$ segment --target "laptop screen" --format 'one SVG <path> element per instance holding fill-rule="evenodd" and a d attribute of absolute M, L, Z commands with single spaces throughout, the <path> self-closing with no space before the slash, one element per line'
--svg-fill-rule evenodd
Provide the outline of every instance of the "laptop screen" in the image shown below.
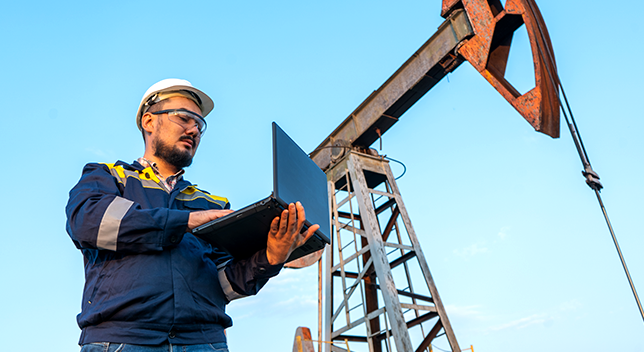
<path fill-rule="evenodd" d="M 273 161 L 274 165 L 273 186 L 275 198 L 287 204 L 300 201 L 305 209 L 307 222 L 320 225 L 320 231 L 330 239 L 330 220 L 328 200 L 327 180 L 325 174 L 309 157 L 277 124 L 273 121 Z"/>

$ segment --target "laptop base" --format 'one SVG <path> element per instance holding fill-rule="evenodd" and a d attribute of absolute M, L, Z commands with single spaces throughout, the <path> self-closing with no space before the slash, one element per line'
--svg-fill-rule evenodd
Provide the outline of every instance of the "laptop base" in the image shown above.
<path fill-rule="evenodd" d="M 245 259 L 250 257 L 255 253 L 266 248 L 271 223 L 274 218 L 279 216 L 286 207 L 273 197 L 270 196 L 260 201 L 221 218 L 208 223 L 194 229 L 193 234 L 216 247 L 225 251 L 236 259 Z M 294 250 L 286 261 L 288 262 L 324 248 L 326 242 L 316 233 L 303 245 Z M 301 232 L 305 232 L 309 227 L 305 224 Z"/>

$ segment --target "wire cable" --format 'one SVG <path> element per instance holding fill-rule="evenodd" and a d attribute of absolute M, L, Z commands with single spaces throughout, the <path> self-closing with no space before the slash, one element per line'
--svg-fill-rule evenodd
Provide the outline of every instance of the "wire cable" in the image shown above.
<path fill-rule="evenodd" d="M 384 158 L 391 161 L 395 162 L 403 166 L 403 170 L 402 174 L 397 177 L 395 177 L 395 180 L 397 180 L 404 176 L 407 170 L 405 164 L 400 161 L 397 160 L 389 157 L 387 156 L 384 157 Z"/>
<path fill-rule="evenodd" d="M 542 59 L 545 63 L 545 68 L 551 81 L 555 87 L 561 89 L 561 96 L 557 90 L 557 97 L 572 137 L 584 167 L 582 174 L 587 178 L 586 183 L 594 190 L 616 249 L 620 258 L 624 271 L 626 275 L 643 320 L 644 320 L 644 311 L 621 250 L 604 205 L 600 195 L 600 191 L 603 187 L 599 181 L 599 176 L 593 171 L 585 148 L 566 95 L 557 72 L 552 72 L 543 55 L 548 55 L 548 59 L 554 64 L 554 55 L 549 48 L 543 48 L 540 41 L 537 41 L 538 51 Z M 539 18 L 543 21 L 539 13 L 535 8 L 534 0 L 526 0 L 533 18 Z M 536 22 L 540 37 L 544 43 L 549 41 L 549 37 L 537 20 Z M 560 97 L 563 96 L 566 108 L 564 108 Z M 568 118 L 568 113 L 570 116 L 570 121 Z"/>
<path fill-rule="evenodd" d="M 447 352 L 453 352 L 451 351 L 440 348 L 435 345 L 432 344 L 432 348 L 434 348 L 440 351 Z"/>
<path fill-rule="evenodd" d="M 383 158 L 397 163 L 403 166 L 403 170 L 402 174 L 395 178 L 396 181 L 405 175 L 407 170 L 406 165 L 402 162 L 398 160 L 391 158 L 387 156 L 382 156 Z M 323 146 L 315 149 L 315 150 L 308 154 L 310 156 L 309 157 L 315 152 L 322 149 L 335 148 L 342 148 L 346 150 L 348 150 L 352 149 L 352 147 L 346 146 Z"/>

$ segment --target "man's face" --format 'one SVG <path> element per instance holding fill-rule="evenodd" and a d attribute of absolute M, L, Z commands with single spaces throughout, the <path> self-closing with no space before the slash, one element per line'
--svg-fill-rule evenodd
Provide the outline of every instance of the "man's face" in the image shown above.
<path fill-rule="evenodd" d="M 196 127 L 187 129 L 169 119 L 167 114 L 156 115 L 156 129 L 151 135 L 152 148 L 155 156 L 180 169 L 190 165 L 195 154 L 200 141 L 200 134 Z M 182 97 L 174 97 L 163 101 L 162 110 L 179 109 L 188 110 L 197 114 L 201 115 L 200 109 L 192 100 Z"/>

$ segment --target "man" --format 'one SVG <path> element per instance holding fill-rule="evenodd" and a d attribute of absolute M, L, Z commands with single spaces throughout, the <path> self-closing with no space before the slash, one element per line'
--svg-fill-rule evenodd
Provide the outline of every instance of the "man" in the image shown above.
<path fill-rule="evenodd" d="M 167 79 L 155 84 L 145 93 L 135 119 L 144 136 L 145 148 L 144 156 L 131 164 L 120 161 L 113 164 L 87 163 L 77 185 L 71 190 L 67 208 L 67 230 L 74 244 L 83 252 L 86 278 L 81 312 L 77 318 L 81 331 L 80 343 L 82 352 L 105 351 L 178 351 L 227 351 L 224 329 L 232 325 L 232 319 L 225 314 L 225 305 L 234 299 L 256 294 L 270 277 L 276 276 L 291 252 L 307 241 L 320 226 L 314 225 L 302 234 L 305 212 L 300 203 L 293 204 L 271 223 L 266 249 L 245 260 L 234 260 L 224 252 L 193 236 L 190 230 L 232 212 L 228 200 L 197 188 L 183 178 L 184 168 L 190 165 L 206 128 L 205 118 L 215 105 L 210 98 L 185 80 Z"/>

